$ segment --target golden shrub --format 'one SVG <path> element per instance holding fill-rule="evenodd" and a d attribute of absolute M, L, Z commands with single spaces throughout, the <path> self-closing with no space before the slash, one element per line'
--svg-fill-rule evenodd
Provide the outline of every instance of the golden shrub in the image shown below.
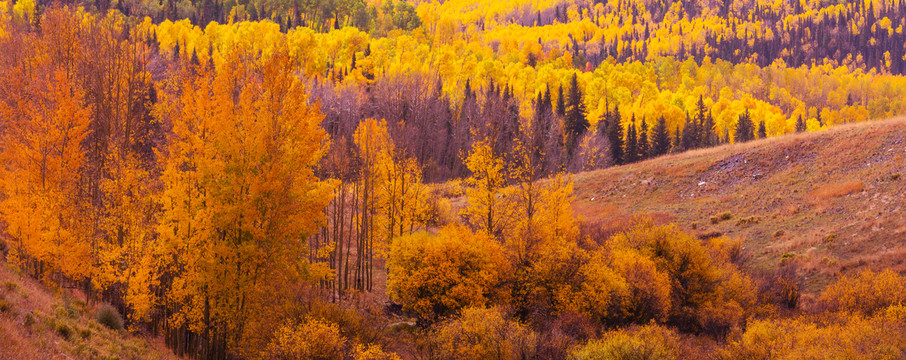
<path fill-rule="evenodd" d="M 473 308 L 463 309 L 461 317 L 453 319 L 439 325 L 435 332 L 435 340 L 437 348 L 437 358 L 442 359 L 525 359 L 533 357 L 537 342 L 537 335 L 517 321 L 507 319 L 504 313 L 498 308 Z"/>
<path fill-rule="evenodd" d="M 570 351 L 569 360 L 620 360 L 624 359 L 645 360 L 671 360 L 680 358 L 679 345 L 679 337 L 671 330 L 665 327 L 657 325 L 651 325 L 632 330 L 620 330 L 607 333 L 600 339 L 590 341 L 584 345 L 575 348 Z"/>
<path fill-rule="evenodd" d="M 499 297 L 504 291 L 498 287 L 506 272 L 507 265 L 501 245 L 482 232 L 474 233 L 461 226 L 447 226 L 434 235 L 424 232 L 398 238 L 393 241 L 388 267 L 388 292 L 392 300 L 402 303 L 403 308 L 415 312 L 422 320 L 433 321 L 441 317 L 453 314 L 466 306 L 483 306 L 491 300 Z"/>
<path fill-rule="evenodd" d="M 869 315 L 892 305 L 902 304 L 906 299 L 906 278 L 890 270 L 885 270 L 879 273 L 868 270 L 863 270 L 858 273 L 845 275 L 834 284 L 825 289 L 822 293 L 820 299 L 829 309 L 857 313 Z"/>
<path fill-rule="evenodd" d="M 278 329 L 262 357 L 270 359 L 311 359 L 326 360 L 343 359 L 343 350 L 347 341 L 341 334 L 337 325 L 314 319 L 310 319 L 296 324 L 290 323 L 285 324 Z"/>

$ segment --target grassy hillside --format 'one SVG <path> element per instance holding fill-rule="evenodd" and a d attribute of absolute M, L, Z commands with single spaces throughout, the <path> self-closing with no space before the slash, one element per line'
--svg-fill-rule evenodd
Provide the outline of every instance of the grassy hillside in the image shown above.
<path fill-rule="evenodd" d="M 124 330 L 113 330 L 95 320 L 96 307 L 87 305 L 82 301 L 49 289 L 38 282 L 21 274 L 15 269 L 0 260 L 0 359 L 26 360 L 31 359 L 177 359 L 164 346 L 161 339 L 151 339 L 131 334 Z"/>
<path fill-rule="evenodd" d="M 577 202 L 573 205 L 586 222 L 597 222 L 618 230 L 633 215 L 646 214 L 659 221 L 674 222 L 703 237 L 721 234 L 742 240 L 749 266 L 754 270 L 774 268 L 783 261 L 795 261 L 807 293 L 814 293 L 840 274 L 858 268 L 906 270 L 906 218 L 902 215 L 906 207 L 906 119 L 898 118 L 884 121 L 836 127 L 827 131 L 793 135 L 672 155 L 635 164 L 575 175 Z"/>

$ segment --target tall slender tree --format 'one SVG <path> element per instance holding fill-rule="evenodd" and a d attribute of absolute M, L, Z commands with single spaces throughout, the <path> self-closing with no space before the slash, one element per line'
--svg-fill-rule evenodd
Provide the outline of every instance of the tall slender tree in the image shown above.
<path fill-rule="evenodd" d="M 626 132 L 624 153 L 625 163 L 632 163 L 638 161 L 638 153 L 637 134 L 635 128 L 635 115 L 632 115 L 631 122 L 627 128 Z"/>
<path fill-rule="evenodd" d="M 801 114 L 800 114 L 796 122 L 795 129 L 796 133 L 807 131 L 807 127 L 805 122 Z"/>
<path fill-rule="evenodd" d="M 736 143 L 745 142 L 753 140 L 754 136 L 754 126 L 748 108 L 744 113 L 740 115 L 737 124 L 734 140 Z"/>
<path fill-rule="evenodd" d="M 671 141 L 669 131 L 667 127 L 665 117 L 662 115 L 656 123 L 652 131 L 652 144 L 650 152 L 651 157 L 655 157 L 666 154 L 670 151 Z"/>
<path fill-rule="evenodd" d="M 574 154 L 575 148 L 578 146 L 578 142 L 588 129 L 589 123 L 586 117 L 586 112 L 581 90 L 578 85 L 577 75 L 575 73 L 570 82 L 568 101 L 566 112 L 566 116 L 564 120 L 564 131 L 566 135 L 566 141 L 567 151 L 570 157 Z"/>
<path fill-rule="evenodd" d="M 607 136 L 610 146 L 610 151 L 614 164 L 618 165 L 623 164 L 624 159 L 623 152 L 623 129 L 621 123 L 621 117 L 618 106 L 615 105 L 613 112 L 610 114 L 607 126 Z"/>
<path fill-rule="evenodd" d="M 640 127 L 638 136 L 638 140 L 637 149 L 638 147 L 639 160 L 644 160 L 648 158 L 650 154 L 650 145 L 648 137 L 648 126 L 645 118 L 643 118 Z"/>

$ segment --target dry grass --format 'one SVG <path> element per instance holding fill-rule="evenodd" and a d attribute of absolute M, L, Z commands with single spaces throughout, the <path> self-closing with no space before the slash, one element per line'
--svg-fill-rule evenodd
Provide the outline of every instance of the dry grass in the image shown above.
<path fill-rule="evenodd" d="M 179 359 L 165 348 L 160 339 L 150 339 L 123 331 L 111 330 L 97 323 L 92 317 L 93 310 L 83 302 L 64 293 L 49 289 L 35 280 L 24 276 L 15 268 L 0 259 L 0 299 L 8 303 L 8 309 L 0 314 L 0 359 L 28 360 L 33 359 Z"/>
<path fill-rule="evenodd" d="M 656 213 L 699 235 L 705 236 L 717 232 L 742 240 L 747 261 L 745 265 L 753 270 L 776 270 L 784 253 L 794 253 L 804 266 L 799 275 L 805 280 L 805 291 L 814 294 L 841 273 L 867 267 L 874 269 L 888 268 L 906 272 L 906 262 L 892 255 L 906 253 L 906 220 L 901 214 L 906 210 L 906 180 L 898 174 L 906 174 L 906 117 L 890 120 L 839 126 L 826 131 L 798 134 L 669 155 L 634 164 L 574 175 L 577 202 L 573 206 L 582 220 L 611 227 L 636 215 Z M 731 214 L 732 221 L 723 217 L 724 212 Z"/>
<path fill-rule="evenodd" d="M 813 203 L 818 204 L 824 204 L 830 199 L 839 197 L 862 191 L 864 190 L 864 183 L 860 180 L 854 180 L 835 184 L 827 184 L 820 187 L 815 190 L 810 194 L 812 198 Z"/>

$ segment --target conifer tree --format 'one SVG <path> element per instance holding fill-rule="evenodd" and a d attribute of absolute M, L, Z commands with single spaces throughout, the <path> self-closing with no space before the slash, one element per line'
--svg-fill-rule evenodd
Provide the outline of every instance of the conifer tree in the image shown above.
<path fill-rule="evenodd" d="M 648 128 L 647 123 L 645 118 L 643 118 L 639 131 L 637 149 L 638 147 L 639 160 L 644 160 L 648 158 L 650 153 L 650 146 L 648 138 Z"/>
<path fill-rule="evenodd" d="M 571 157 L 578 144 L 578 140 L 587 130 L 589 126 L 589 122 L 586 118 L 586 112 L 581 91 L 578 86 L 577 75 L 573 74 L 570 84 L 566 114 L 564 121 L 564 125 L 565 129 L 567 150 Z"/>
<path fill-rule="evenodd" d="M 560 116 L 560 118 L 565 117 L 566 111 L 564 95 L 562 86 L 560 86 L 558 90 L 558 98 L 555 111 L 556 115 Z"/>
<path fill-rule="evenodd" d="M 763 139 L 767 137 L 766 130 L 766 126 L 764 121 L 763 120 L 759 122 L 758 137 L 761 139 Z"/>
<path fill-rule="evenodd" d="M 795 131 L 798 133 L 807 131 L 807 127 L 805 122 L 801 114 L 800 114 L 796 122 L 796 124 Z"/>
<path fill-rule="evenodd" d="M 610 116 L 609 122 L 607 126 L 607 137 L 610 144 L 611 156 L 615 165 L 623 164 L 623 138 L 620 112 L 618 107 L 615 105 L 613 112 Z"/>
<path fill-rule="evenodd" d="M 670 149 L 670 136 L 667 128 L 665 116 L 661 116 L 656 123 L 652 131 L 652 144 L 650 152 L 650 156 L 654 157 L 666 154 Z"/>
<path fill-rule="evenodd" d="M 635 116 L 633 115 L 631 122 L 626 131 L 624 155 L 625 163 L 632 163 L 637 161 L 638 154 L 637 139 L 637 135 L 635 129 Z"/>
<path fill-rule="evenodd" d="M 689 113 L 687 111 L 685 124 L 682 130 L 680 141 L 680 145 L 679 149 L 684 151 L 693 149 L 698 147 L 699 142 L 698 127 L 697 121 L 690 117 Z"/>
<path fill-rule="evenodd" d="M 711 147 L 716 145 L 720 142 L 714 130 L 715 125 L 714 120 L 712 114 L 709 109 L 709 111 L 702 126 L 702 147 Z"/>
<path fill-rule="evenodd" d="M 751 141 L 754 137 L 754 125 L 751 119 L 748 109 L 744 113 L 740 115 L 737 124 L 735 136 L 735 142 L 737 143 Z"/>
<path fill-rule="evenodd" d="M 679 152 L 683 151 L 682 142 L 682 131 L 678 124 L 677 126 L 672 143 L 672 146 L 671 151 L 674 152 Z"/>

